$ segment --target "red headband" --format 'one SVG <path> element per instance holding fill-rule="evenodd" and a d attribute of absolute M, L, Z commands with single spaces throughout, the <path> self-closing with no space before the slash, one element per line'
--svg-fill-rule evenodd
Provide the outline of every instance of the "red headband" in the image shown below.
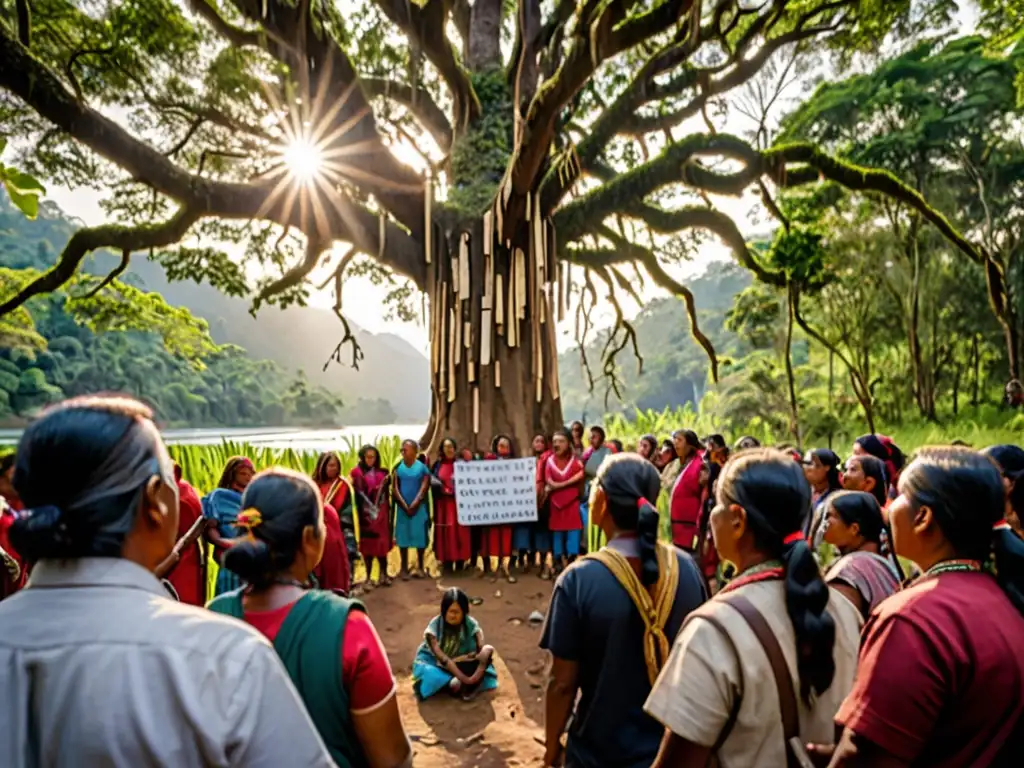
<path fill-rule="evenodd" d="M 637 502 L 638 508 L 642 508 L 646 505 L 654 506 L 646 498 L 640 497 Z"/>
<path fill-rule="evenodd" d="M 805 539 L 805 534 L 801 531 L 797 531 L 790 534 L 783 539 L 783 545 L 789 545 Z"/>

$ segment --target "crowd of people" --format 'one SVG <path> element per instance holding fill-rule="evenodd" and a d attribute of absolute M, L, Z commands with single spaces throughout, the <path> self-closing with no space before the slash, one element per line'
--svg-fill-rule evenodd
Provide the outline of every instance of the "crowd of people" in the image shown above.
<path fill-rule="evenodd" d="M 666 441 L 650 435 L 626 447 L 578 424 L 536 438 L 538 519 L 535 524 L 468 528 L 459 524 L 454 494 L 456 462 L 516 457 L 513 440 L 500 434 L 484 455 L 445 440 L 432 463 L 408 440 L 396 467 L 381 467 L 380 452 L 367 445 L 347 478 L 337 454 L 321 455 L 312 477 L 233 458 L 213 491 L 200 498 L 171 460 L 146 406 L 130 399 L 92 397 L 56 405 L 26 429 L 16 453 L 0 463 L 0 545 L 5 577 L 0 628 L 0 766 L 412 766 L 412 750 L 398 707 L 393 669 L 367 610 L 353 592 L 392 583 L 386 559 L 395 544 L 402 549 L 400 576 L 423 578 L 429 544 L 446 573 L 473 569 L 510 579 L 535 567 L 545 579 L 557 574 L 539 645 L 552 656 L 545 702 L 545 765 L 598 766 L 909 766 L 1018 766 L 1024 763 L 1024 663 L 1015 648 L 1024 632 L 1023 450 L 1016 446 L 923 448 L 910 458 L 882 434 L 859 437 L 845 460 L 828 448 L 799 451 L 679 431 Z M 421 699 L 443 694 L 468 700 L 499 685 L 500 642 L 489 645 L 464 590 L 446 589 L 412 664 L 413 692 Z M 218 565 L 214 599 L 207 604 L 203 553 L 209 549 Z M 367 584 L 352 585 L 355 562 L 366 563 Z"/>

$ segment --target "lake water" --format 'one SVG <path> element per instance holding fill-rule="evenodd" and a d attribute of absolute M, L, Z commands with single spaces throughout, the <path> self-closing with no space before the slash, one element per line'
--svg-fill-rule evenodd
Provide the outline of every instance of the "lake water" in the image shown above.
<path fill-rule="evenodd" d="M 338 429 L 264 428 L 231 428 L 169 429 L 162 432 L 167 443 L 207 445 L 219 443 L 224 440 L 244 442 L 277 449 L 289 448 L 320 451 L 375 442 L 380 438 L 398 436 L 404 438 L 418 439 L 424 434 L 425 424 L 361 426 Z M 0 445 L 16 445 L 21 435 L 21 430 L 0 430 Z"/>

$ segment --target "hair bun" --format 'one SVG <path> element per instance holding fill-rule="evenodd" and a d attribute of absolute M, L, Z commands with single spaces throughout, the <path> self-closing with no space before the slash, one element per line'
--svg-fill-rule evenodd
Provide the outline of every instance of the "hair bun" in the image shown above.
<path fill-rule="evenodd" d="M 13 548 L 31 563 L 41 559 L 59 559 L 73 555 L 73 543 L 63 511 L 55 505 L 44 505 L 20 514 L 11 527 L 10 536 Z"/>

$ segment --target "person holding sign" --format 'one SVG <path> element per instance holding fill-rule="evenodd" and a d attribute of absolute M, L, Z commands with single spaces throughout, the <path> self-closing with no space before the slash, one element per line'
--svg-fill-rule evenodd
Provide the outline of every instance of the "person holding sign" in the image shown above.
<path fill-rule="evenodd" d="M 539 470 L 543 482 L 540 499 L 540 505 L 547 504 L 549 517 L 548 526 L 552 540 L 551 549 L 555 569 L 558 573 L 567 566 L 569 557 L 579 555 L 579 533 L 582 529 L 582 519 L 580 509 L 580 494 L 585 478 L 584 465 L 573 451 L 570 433 L 564 428 L 555 432 L 552 442 L 553 450 L 540 461 Z M 570 532 L 577 532 L 570 543 Z"/>
<path fill-rule="evenodd" d="M 397 465 L 394 475 L 394 497 L 398 512 L 395 525 L 397 544 L 400 551 L 402 580 L 414 577 L 421 580 L 424 576 L 424 555 L 428 542 L 429 514 L 428 496 L 431 474 L 427 465 L 418 459 L 418 444 L 413 440 L 405 440 L 402 445 L 402 461 Z M 408 558 L 410 548 L 417 551 L 417 567 L 410 572 Z"/>
<path fill-rule="evenodd" d="M 509 562 L 512 552 L 512 526 L 507 524 L 496 524 L 484 527 L 481 534 L 481 551 L 484 561 L 484 573 L 488 572 L 490 568 L 490 558 L 495 556 L 498 560 L 498 566 L 501 576 L 513 584 L 518 580 L 509 572 Z M 486 456 L 486 460 L 507 460 L 515 457 L 512 439 L 506 435 L 497 435 L 492 442 L 491 453 Z"/>

